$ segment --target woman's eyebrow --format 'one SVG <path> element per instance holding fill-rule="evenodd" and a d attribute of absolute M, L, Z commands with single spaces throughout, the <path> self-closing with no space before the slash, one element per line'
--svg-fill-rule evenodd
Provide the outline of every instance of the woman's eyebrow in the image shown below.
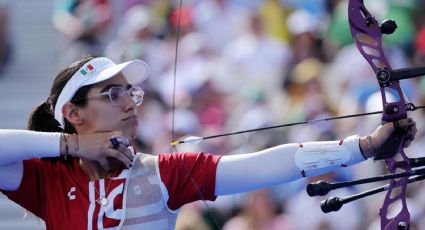
<path fill-rule="evenodd" d="M 123 85 L 117 84 L 110 84 L 108 85 L 107 85 L 100 90 L 100 93 L 108 91 L 111 87 L 123 87 Z"/>
<path fill-rule="evenodd" d="M 122 87 L 126 89 L 127 90 L 131 88 L 133 86 L 130 84 L 128 84 L 125 86 L 118 84 L 110 84 L 106 86 L 100 90 L 100 94 L 101 93 L 108 91 L 111 87 Z"/>

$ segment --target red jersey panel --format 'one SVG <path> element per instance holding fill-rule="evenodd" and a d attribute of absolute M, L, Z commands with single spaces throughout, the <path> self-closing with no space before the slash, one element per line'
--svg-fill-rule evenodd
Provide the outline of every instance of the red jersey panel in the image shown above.
<path fill-rule="evenodd" d="M 106 228 L 115 229 L 124 217 L 123 202 L 123 193 L 129 170 L 122 170 L 116 173 L 116 176 L 110 179 L 103 179 L 91 182 L 89 178 L 78 166 L 78 158 L 67 164 L 60 161 L 49 161 L 40 159 L 24 160 L 24 173 L 22 181 L 17 191 L 11 192 L 2 192 L 9 198 L 45 221 L 47 229 L 102 229 Z M 168 207 L 173 210 L 180 208 L 183 204 L 202 199 L 197 188 L 198 186 L 204 199 L 214 200 L 215 174 L 219 156 L 199 153 L 180 153 L 178 154 L 159 154 L 158 161 L 160 178 L 167 189 L 169 194 Z M 195 182 L 191 181 L 191 176 Z M 101 204 L 106 199 L 106 203 Z"/>

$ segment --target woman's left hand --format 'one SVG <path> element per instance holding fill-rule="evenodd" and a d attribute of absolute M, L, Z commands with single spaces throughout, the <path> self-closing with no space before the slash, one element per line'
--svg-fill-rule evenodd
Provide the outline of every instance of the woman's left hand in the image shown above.
<path fill-rule="evenodd" d="M 403 145 L 405 148 L 409 147 L 415 136 L 417 132 L 416 122 L 409 118 L 410 119 L 404 119 L 392 122 L 385 123 L 377 128 L 371 135 L 371 144 L 372 150 L 368 149 L 369 148 L 367 142 L 366 137 L 362 137 L 361 140 L 364 144 L 361 144 L 362 151 L 366 157 L 373 157 L 377 154 L 376 150 L 380 149 L 385 142 L 396 129 L 406 130 L 406 134 Z"/>

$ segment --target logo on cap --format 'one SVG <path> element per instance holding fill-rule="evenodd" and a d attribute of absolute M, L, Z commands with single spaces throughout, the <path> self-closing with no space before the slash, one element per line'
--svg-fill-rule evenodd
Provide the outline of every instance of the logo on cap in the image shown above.
<path fill-rule="evenodd" d="M 85 76 L 87 75 L 91 75 L 95 74 L 95 70 L 93 66 L 90 64 L 88 64 L 85 69 L 81 69 L 80 72 L 81 74 Z"/>

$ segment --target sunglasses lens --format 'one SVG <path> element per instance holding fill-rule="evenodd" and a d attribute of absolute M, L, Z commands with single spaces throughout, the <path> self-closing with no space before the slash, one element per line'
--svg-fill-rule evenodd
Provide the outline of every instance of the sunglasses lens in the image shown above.
<path fill-rule="evenodd" d="M 109 97 L 112 104 L 117 105 L 124 105 L 126 102 L 125 97 L 127 93 L 135 103 L 138 106 L 142 104 L 144 92 L 141 87 L 131 87 L 130 89 L 126 90 L 124 88 L 120 87 L 111 87 L 109 93 Z"/>
<path fill-rule="evenodd" d="M 137 106 L 141 105 L 143 102 L 144 91 L 143 91 L 141 87 L 133 87 L 128 90 L 130 96 Z"/>
<path fill-rule="evenodd" d="M 121 87 L 112 87 L 109 92 L 110 94 L 110 99 L 113 104 L 119 104 L 119 103 L 122 99 L 125 93 L 125 90 Z"/>

